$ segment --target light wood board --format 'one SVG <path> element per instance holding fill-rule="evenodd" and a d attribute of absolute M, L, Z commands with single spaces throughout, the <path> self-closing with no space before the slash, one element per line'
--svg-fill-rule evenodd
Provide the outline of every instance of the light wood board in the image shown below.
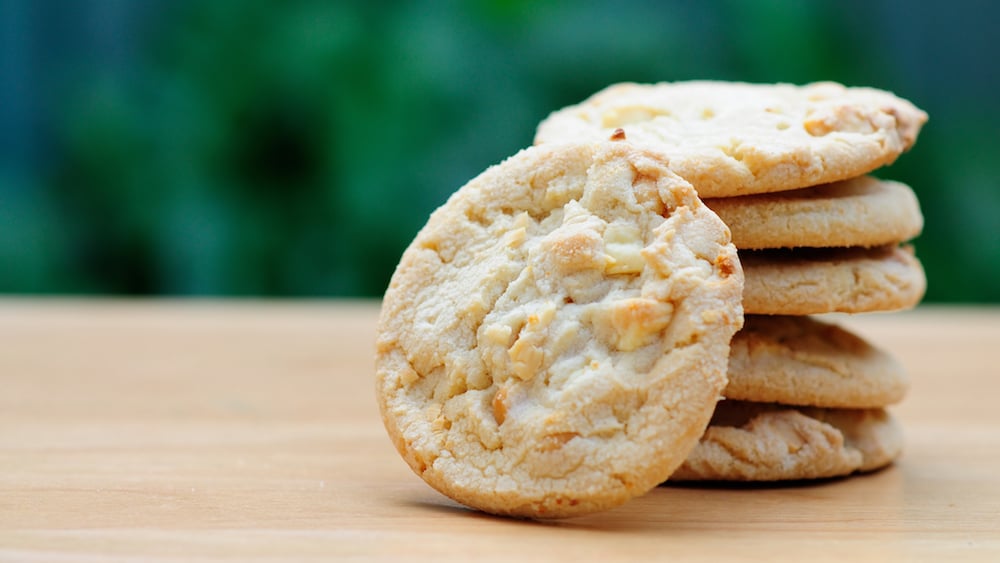
<path fill-rule="evenodd" d="M 914 381 L 909 397 L 894 409 L 908 436 L 904 457 L 893 467 L 875 474 L 789 487 L 662 487 L 613 511 L 552 524 L 497 518 L 466 510 L 430 489 L 404 465 L 386 437 L 374 402 L 372 357 L 377 303 L 323 302 L 234 302 L 6 299 L 0 307 L 0 561 L 296 561 L 399 560 L 467 561 L 774 560 L 819 561 L 1000 560 L 1000 309 L 920 309 L 913 312 L 836 318 L 900 358 Z"/>

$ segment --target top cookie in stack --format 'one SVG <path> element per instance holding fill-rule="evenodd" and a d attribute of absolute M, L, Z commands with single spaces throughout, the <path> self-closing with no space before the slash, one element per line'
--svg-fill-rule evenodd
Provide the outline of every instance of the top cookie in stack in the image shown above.
<path fill-rule="evenodd" d="M 649 85 L 625 84 L 612 85 L 579 104 L 555 112 L 539 125 L 534 144 L 606 137 L 620 127 L 632 143 L 658 145 L 671 155 L 671 168 L 693 185 L 702 198 L 727 197 L 789 190 L 852 178 L 889 164 L 912 146 L 927 115 L 908 102 L 886 92 L 867 88 L 849 88 L 829 82 L 800 86 L 698 81 Z"/>
<path fill-rule="evenodd" d="M 906 242 L 919 234 L 924 224 L 917 200 L 910 187 L 866 175 L 893 162 L 913 145 L 927 117 L 922 110 L 888 92 L 824 82 L 802 86 L 704 82 L 612 85 L 577 105 L 558 110 L 539 125 L 535 145 L 582 139 L 623 138 L 634 144 L 656 146 L 670 157 L 670 168 L 692 184 L 709 207 L 729 226 L 745 272 L 743 303 L 747 327 L 734 338 L 726 397 L 734 400 L 721 404 L 701 443 L 671 479 L 769 480 L 826 477 L 881 467 L 900 454 L 901 436 L 884 407 L 902 398 L 906 375 L 890 357 L 847 331 L 817 322 L 806 315 L 836 312 L 854 313 L 906 309 L 919 303 L 926 285 L 923 269 Z M 866 393 L 860 382 L 880 380 L 888 372 L 894 394 Z"/>

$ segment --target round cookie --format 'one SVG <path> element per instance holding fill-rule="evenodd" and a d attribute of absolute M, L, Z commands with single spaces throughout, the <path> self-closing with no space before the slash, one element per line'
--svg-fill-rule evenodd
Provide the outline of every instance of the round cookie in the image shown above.
<path fill-rule="evenodd" d="M 896 421 L 884 409 L 822 409 L 789 407 L 780 405 L 734 401 L 722 401 L 702 440 L 677 471 L 670 477 L 670 481 L 713 480 L 740 481 L 769 481 L 811 479 L 843 476 L 858 471 L 870 471 L 886 466 L 901 454 L 903 443 L 902 433 Z"/>
<path fill-rule="evenodd" d="M 740 256 L 745 275 L 744 309 L 747 314 L 807 315 L 836 312 L 853 313 L 899 310 L 915 306 L 923 296 L 926 286 L 924 272 L 911 247 L 882 246 L 873 248 L 769 250 L 765 251 L 741 251 Z"/>
<path fill-rule="evenodd" d="M 803 316 L 780 316 L 746 315 L 744 326 L 731 341 L 728 376 L 729 382 L 723 394 L 728 399 L 791 405 L 856 409 L 882 407 L 899 402 L 909 389 L 909 379 L 903 367 L 890 355 L 840 327 Z"/>
<path fill-rule="evenodd" d="M 658 144 L 671 157 L 671 168 L 694 185 L 701 197 L 725 197 L 794 189 L 856 177 L 890 163 L 911 147 L 928 116 L 909 102 L 884 91 L 867 88 L 847 88 L 839 84 L 827 82 L 797 86 L 697 81 L 641 85 L 629 83 L 611 85 L 579 104 L 556 111 L 539 125 L 534 144 L 583 139 L 606 139 L 618 128 L 630 142 Z"/>
<path fill-rule="evenodd" d="M 727 228 L 697 197 L 690 185 L 669 170 L 662 155 L 623 142 L 543 146 L 524 150 L 469 182 L 436 211 L 403 255 L 384 298 L 377 334 L 376 393 L 387 433 L 414 472 L 439 491 L 464 504 L 491 513 L 541 518 L 573 516 L 615 506 L 658 485 L 680 464 L 702 435 L 725 383 L 729 340 L 742 323 L 742 272 Z"/>
<path fill-rule="evenodd" d="M 728 198 L 707 199 L 703 201 L 731 228 L 734 243 L 738 249 L 755 249 L 809 247 L 872 247 L 909 240 L 921 234 L 923 219 L 917 198 L 909 187 L 898 182 L 881 181 L 869 175 L 833 183 L 789 191 Z"/>

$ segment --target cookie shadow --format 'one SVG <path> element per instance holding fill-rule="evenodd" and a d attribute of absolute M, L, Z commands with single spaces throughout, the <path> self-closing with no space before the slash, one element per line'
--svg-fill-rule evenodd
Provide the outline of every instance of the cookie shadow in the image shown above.
<path fill-rule="evenodd" d="M 665 482 L 648 493 L 610 510 L 564 519 L 535 519 L 495 515 L 468 508 L 446 498 L 412 497 L 395 499 L 397 505 L 440 518 L 458 518 L 487 527 L 506 526 L 528 533 L 532 530 L 556 529 L 569 533 L 597 533 L 635 535 L 650 535 L 659 539 L 695 535 L 704 536 L 707 542 L 726 538 L 718 531 L 737 529 L 749 522 L 764 522 L 773 517 L 771 513 L 774 502 L 782 502 L 792 513 L 815 514 L 820 519 L 835 519 L 837 515 L 823 510 L 838 510 L 822 499 L 839 497 L 842 493 L 830 489 L 843 486 L 881 487 L 880 474 L 892 473 L 890 467 L 847 476 L 818 479 L 768 482 L 715 482 L 709 481 Z M 770 502 L 756 502 L 760 498 L 756 491 Z"/>
<path fill-rule="evenodd" d="M 713 481 L 709 480 L 701 481 L 666 481 L 657 486 L 661 488 L 697 489 L 706 490 L 733 490 L 737 491 L 752 490 L 771 490 L 817 488 L 834 485 L 852 480 L 861 479 L 874 476 L 881 473 L 890 471 L 894 464 L 890 464 L 884 467 L 862 472 L 857 472 L 847 475 L 822 478 L 774 481 Z"/>
<path fill-rule="evenodd" d="M 439 502 L 420 498 L 422 499 L 410 499 L 398 501 L 400 505 L 409 508 L 416 509 L 442 516 L 460 517 L 480 520 L 486 522 L 495 522 L 536 526 L 555 526 L 570 520 L 545 520 L 492 514 L 471 508 L 443 499 Z"/>
<path fill-rule="evenodd" d="M 830 485 L 845 481 L 851 477 L 829 477 L 831 478 L 773 481 L 747 481 L 743 482 L 733 481 L 669 481 L 659 484 L 658 488 L 696 489 L 703 490 L 732 490 L 736 491 L 757 490 L 775 490 L 805 488 L 816 488 Z"/>

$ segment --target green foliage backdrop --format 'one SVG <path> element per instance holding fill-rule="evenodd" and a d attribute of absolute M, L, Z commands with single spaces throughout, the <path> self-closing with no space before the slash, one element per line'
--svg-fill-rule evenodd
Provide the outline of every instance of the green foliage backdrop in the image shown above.
<path fill-rule="evenodd" d="M 157 10 L 130 10 L 115 25 L 99 26 L 84 42 L 116 37 L 113 47 L 61 67 L 43 59 L 32 64 L 55 75 L 45 104 L 40 155 L 29 167 L 7 154 L 0 166 L 0 292 L 195 295 L 380 296 L 401 252 L 435 206 L 479 171 L 530 144 L 536 123 L 554 109 L 576 102 L 612 82 L 706 78 L 762 82 L 831 80 L 890 89 L 922 106 L 932 116 L 915 149 L 880 174 L 910 183 L 921 198 L 928 226 L 916 245 L 930 278 L 928 301 L 1000 302 L 1000 246 L 996 140 L 999 127 L 997 53 L 986 28 L 999 11 L 989 2 L 941 11 L 932 3 L 889 1 L 539 2 L 511 1 L 342 2 L 245 0 L 164 2 Z M 58 42 L 58 30 L 34 10 L 41 40 Z M 63 16 L 62 25 L 91 9 L 83 2 Z M 9 146 L 27 133 L 7 132 Z M 0 81 L 24 78 L 9 70 Z"/>

